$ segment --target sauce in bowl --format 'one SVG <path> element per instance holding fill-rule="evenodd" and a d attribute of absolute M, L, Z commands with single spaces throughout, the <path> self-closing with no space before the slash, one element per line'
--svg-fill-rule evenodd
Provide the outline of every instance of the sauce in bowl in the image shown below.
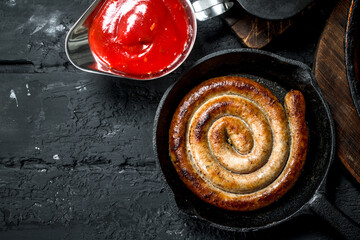
<path fill-rule="evenodd" d="M 89 45 L 97 64 L 101 65 L 101 68 L 110 72 L 114 72 L 124 76 L 134 76 L 139 79 L 144 79 L 158 76 L 173 69 L 183 61 L 179 60 L 190 50 L 192 43 L 192 38 L 193 30 L 188 15 L 181 0 L 107 0 L 103 5 L 93 20 L 89 29 Z"/>

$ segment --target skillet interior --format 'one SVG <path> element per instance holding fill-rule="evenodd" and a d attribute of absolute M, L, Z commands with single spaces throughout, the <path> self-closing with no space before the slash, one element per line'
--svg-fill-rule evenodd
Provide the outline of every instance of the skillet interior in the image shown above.
<path fill-rule="evenodd" d="M 314 80 L 311 71 L 307 66 L 291 61 L 286 60 L 275 55 L 252 49 L 234 50 L 220 52 L 203 58 L 166 92 L 160 103 L 155 120 L 154 133 L 154 145 L 161 169 L 165 178 L 173 193 L 178 207 L 193 217 L 203 219 L 216 226 L 232 230 L 249 231 L 268 227 L 279 223 L 297 214 L 302 207 L 310 200 L 323 181 L 332 160 L 332 154 L 334 149 L 332 121 L 327 107 L 319 90 L 314 87 Z M 208 204 L 199 199 L 186 187 L 178 176 L 170 160 L 168 148 L 168 132 L 172 116 L 180 101 L 190 90 L 201 82 L 213 77 L 226 75 L 246 75 L 268 87 L 282 101 L 286 92 L 292 89 L 301 90 L 305 98 L 307 107 L 306 120 L 308 125 L 310 138 L 308 155 L 304 169 L 294 187 L 280 200 L 262 209 L 250 212 L 233 212 L 219 209 Z"/>
<path fill-rule="evenodd" d="M 346 30 L 345 49 L 345 55 L 347 75 L 348 80 L 351 94 L 357 111 L 360 117 L 360 74 L 359 63 L 360 59 L 359 55 L 360 51 L 360 17 L 360 3 L 358 0 L 354 0 L 349 12 L 349 17 Z"/>

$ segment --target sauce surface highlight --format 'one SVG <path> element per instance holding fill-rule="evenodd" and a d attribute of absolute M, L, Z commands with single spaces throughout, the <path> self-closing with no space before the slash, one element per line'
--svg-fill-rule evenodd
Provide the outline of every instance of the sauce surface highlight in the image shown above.
<path fill-rule="evenodd" d="M 186 11 L 179 0 L 109 0 L 104 3 L 91 25 L 89 31 L 89 44 L 92 52 L 97 62 L 110 71 L 121 73 L 125 75 L 150 75 L 165 71 L 171 67 L 186 50 L 190 44 L 191 29 Z"/>

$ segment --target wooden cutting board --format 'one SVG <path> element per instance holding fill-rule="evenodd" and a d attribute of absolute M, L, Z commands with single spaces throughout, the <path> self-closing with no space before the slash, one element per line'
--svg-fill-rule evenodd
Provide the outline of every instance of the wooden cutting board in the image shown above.
<path fill-rule="evenodd" d="M 264 47 L 268 44 L 275 38 L 280 35 L 293 25 L 297 21 L 312 9 L 315 5 L 315 3 L 311 3 L 311 4 L 298 14 L 295 16 L 287 19 L 281 20 L 267 20 L 256 17 L 248 13 L 243 9 L 239 8 L 241 7 L 234 6 L 232 10 L 234 16 L 230 15 L 224 18 L 225 22 L 230 26 L 232 30 L 242 42 L 246 47 L 259 49 Z"/>
<path fill-rule="evenodd" d="M 345 166 L 355 178 L 360 183 L 360 119 L 356 111 L 350 92 L 346 74 L 345 60 L 344 39 L 348 13 L 351 0 L 340 0 L 334 9 L 328 20 L 320 39 L 316 55 L 314 66 L 315 77 L 330 107 L 335 123 L 337 135 L 337 155 Z"/>
<path fill-rule="evenodd" d="M 259 49 L 265 47 L 269 43 L 276 37 L 283 33 L 293 24 L 294 20 L 293 18 L 283 20 L 275 21 L 269 21 L 255 17 L 248 13 L 243 10 L 237 9 L 239 12 L 236 17 L 229 17 L 225 18 L 225 22 L 230 26 L 232 30 L 242 42 L 246 46 L 250 48 L 254 48 Z"/>

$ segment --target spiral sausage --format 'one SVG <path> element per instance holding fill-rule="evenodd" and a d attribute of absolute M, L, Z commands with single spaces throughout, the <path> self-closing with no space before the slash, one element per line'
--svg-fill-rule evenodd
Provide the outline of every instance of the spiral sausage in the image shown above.
<path fill-rule="evenodd" d="M 277 200 L 287 192 L 297 180 L 306 158 L 308 141 L 308 134 L 305 119 L 305 101 L 301 92 L 292 90 L 285 97 L 285 110 L 274 95 L 266 88 L 257 82 L 241 77 L 219 77 L 204 82 L 188 93 L 177 108 L 172 120 L 169 133 L 169 149 L 171 160 L 180 177 L 189 189 L 206 202 L 227 210 L 248 211 L 257 209 L 268 205 Z"/>

